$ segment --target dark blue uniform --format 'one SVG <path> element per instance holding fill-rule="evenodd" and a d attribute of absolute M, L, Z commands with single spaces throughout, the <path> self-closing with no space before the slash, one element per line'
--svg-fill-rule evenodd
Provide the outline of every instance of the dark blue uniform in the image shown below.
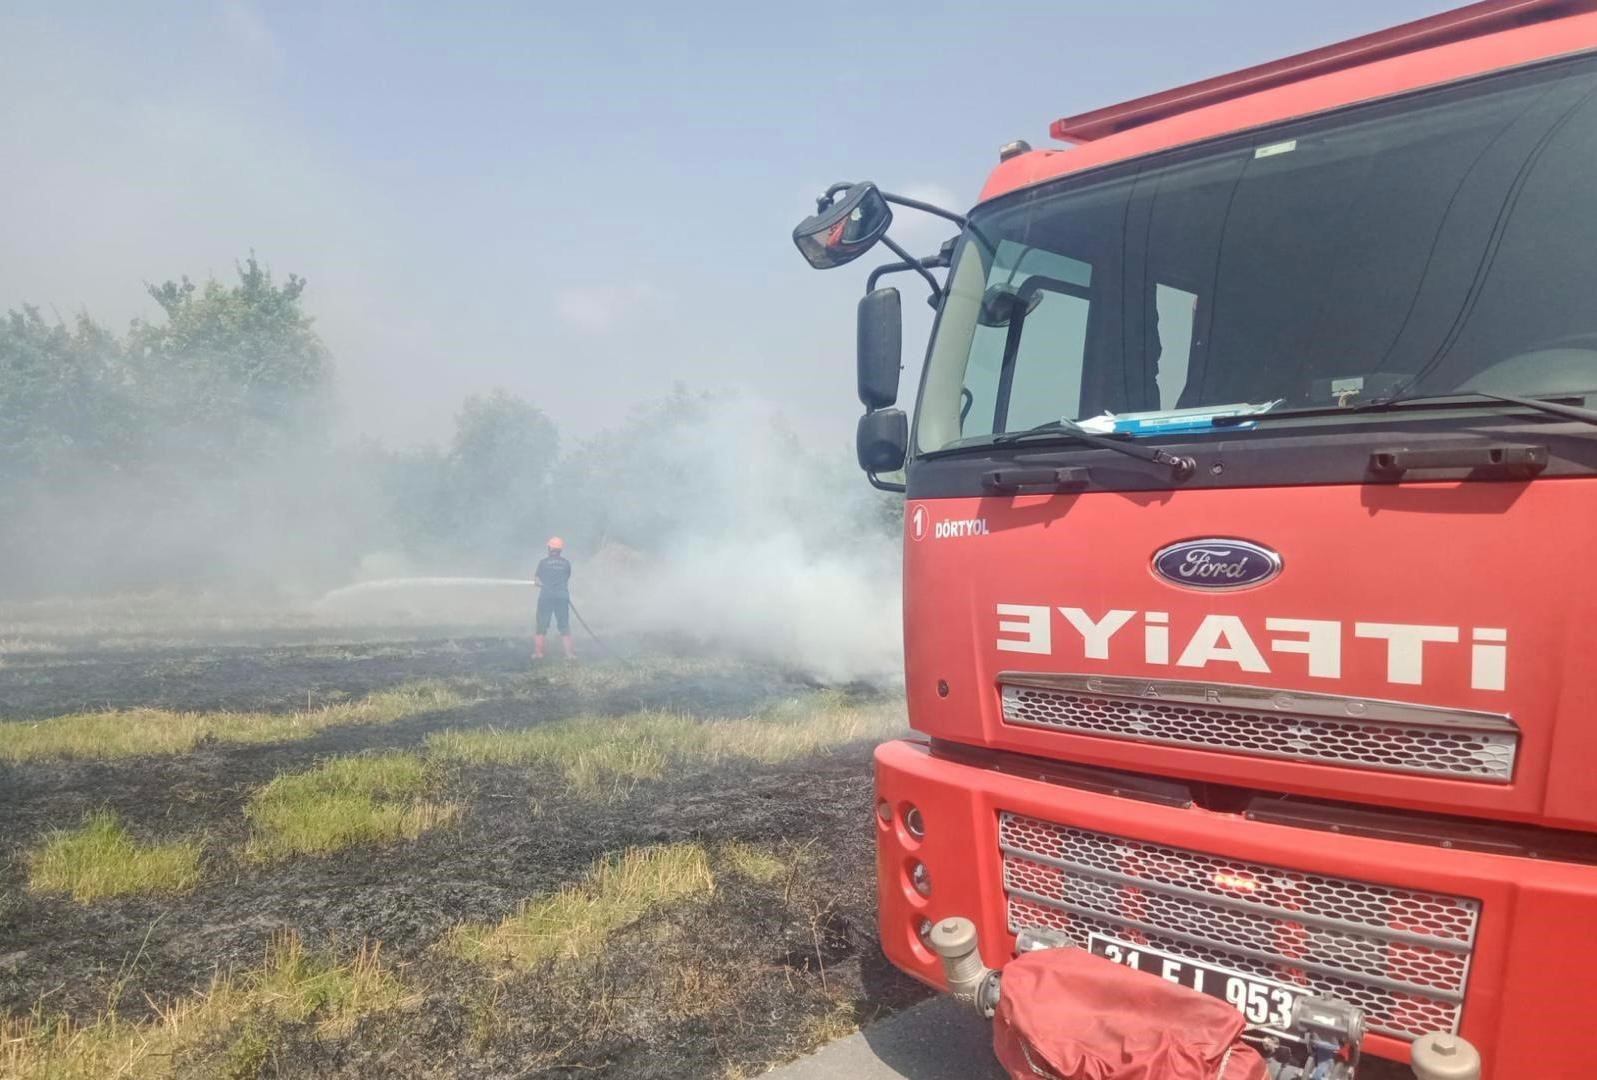
<path fill-rule="evenodd" d="M 541 587 L 537 603 L 536 624 L 536 633 L 542 635 L 547 632 L 551 619 L 555 622 L 562 636 L 570 633 L 569 581 L 571 576 L 571 564 L 561 554 L 551 554 L 540 561 L 534 575 Z"/>

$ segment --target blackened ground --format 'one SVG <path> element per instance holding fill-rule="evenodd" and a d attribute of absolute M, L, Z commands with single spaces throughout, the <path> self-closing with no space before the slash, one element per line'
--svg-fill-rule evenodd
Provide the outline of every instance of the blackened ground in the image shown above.
<path fill-rule="evenodd" d="M 733 717 L 812 690 L 810 682 L 776 668 L 694 660 L 600 664 L 590 680 L 566 669 L 529 674 L 522 641 L 476 639 L 203 650 L 106 650 L 8 656 L 0 670 L 0 716 L 15 720 L 108 705 L 256 709 L 351 697 L 427 676 L 462 680 L 479 702 L 386 725 L 329 729 L 308 740 L 260 746 L 203 746 L 189 754 L 111 761 L 0 764 L 0 1009 L 19 1015 L 37 1007 L 89 1021 L 113 999 L 123 1018 L 148 1017 L 153 1003 L 205 989 L 214 972 L 256 965 L 272 932 L 292 928 L 312 944 L 344 951 L 373 940 L 421 999 L 334 1035 L 309 1023 L 273 1029 L 264 1075 L 526 1076 L 531 1075 L 717 1076 L 746 1071 L 801 1051 L 838 1015 L 866 1020 L 919 998 L 923 992 L 881 961 L 874 930 L 870 747 L 861 743 L 784 765 L 727 764 L 638 785 L 619 802 L 579 798 L 553 773 L 536 768 L 468 767 L 450 774 L 448 797 L 465 805 L 460 823 L 410 842 L 264 865 L 242 860 L 245 801 L 261 783 L 334 754 L 416 746 L 440 728 L 524 728 L 578 713 L 607 715 L 654 707 Z M 595 860 L 626 847 L 679 840 L 750 843 L 803 852 L 786 878 L 763 884 L 723 873 L 711 899 L 657 911 L 613 938 L 602 955 L 516 974 L 466 964 L 433 947 L 455 923 L 502 919 L 522 899 L 579 879 Z M 171 899 L 121 898 L 84 905 L 27 890 L 25 852 L 51 827 L 69 827 L 100 806 L 113 808 L 140 838 L 206 837 L 204 882 L 194 891 Z M 203 1050 L 176 1064 L 196 1076 L 213 1074 L 217 1062 Z M 221 1052 L 238 1033 L 218 1031 L 212 1051 Z"/>

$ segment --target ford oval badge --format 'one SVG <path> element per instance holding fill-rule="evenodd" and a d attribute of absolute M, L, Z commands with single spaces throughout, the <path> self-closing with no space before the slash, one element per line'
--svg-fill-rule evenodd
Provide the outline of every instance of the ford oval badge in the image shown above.
<path fill-rule="evenodd" d="M 1179 586 L 1210 590 L 1234 590 L 1258 586 L 1274 578 L 1282 569 L 1282 559 L 1276 552 L 1252 542 L 1226 538 L 1206 538 L 1178 542 L 1162 548 L 1153 556 L 1152 569 L 1157 576 Z"/>

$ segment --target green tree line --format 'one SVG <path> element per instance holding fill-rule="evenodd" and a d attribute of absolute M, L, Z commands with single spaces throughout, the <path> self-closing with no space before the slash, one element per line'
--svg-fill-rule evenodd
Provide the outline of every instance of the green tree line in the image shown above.
<path fill-rule="evenodd" d="M 559 531 L 579 550 L 617 543 L 649 553 L 712 532 L 846 519 L 873 539 L 896 531 L 897 505 L 866 490 L 841 452 L 817 454 L 777 423 L 752 421 L 730 399 L 678 389 L 632 410 L 621 423 L 569 445 L 541 406 L 501 390 L 466 398 L 455 414 L 453 435 L 445 444 L 397 451 L 371 442 L 338 443 L 334 361 L 306 307 L 306 280 L 292 274 L 280 281 L 251 254 L 228 282 L 180 279 L 146 287 L 160 314 L 116 332 L 84 313 L 67 322 L 24 305 L 0 319 L 0 592 L 8 595 L 231 582 L 329 584 L 347 580 L 365 555 L 385 551 L 421 567 L 523 572 L 546 534 Z"/>

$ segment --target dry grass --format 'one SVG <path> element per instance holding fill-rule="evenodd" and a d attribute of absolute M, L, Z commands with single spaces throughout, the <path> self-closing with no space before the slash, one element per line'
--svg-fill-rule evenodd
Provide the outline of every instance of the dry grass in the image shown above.
<path fill-rule="evenodd" d="M 717 851 L 718 859 L 734 873 L 759 883 L 770 883 L 785 877 L 798 858 L 797 852 L 785 858 L 775 850 L 756 846 L 739 841 L 730 841 L 720 846 Z"/>
<path fill-rule="evenodd" d="M 60 651 L 60 646 L 55 642 L 0 633 L 0 660 L 9 655 L 44 654 Z"/>
<path fill-rule="evenodd" d="M 812 1014 L 793 1027 L 773 1057 L 726 1061 L 722 1066 L 717 1080 L 753 1080 L 782 1065 L 820 1049 L 830 1043 L 853 1034 L 880 1015 L 881 1009 L 862 1007 L 861 1003 L 848 998 L 841 992 L 827 992 L 822 995 L 824 1010 Z"/>
<path fill-rule="evenodd" d="M 249 1004 L 267 1007 L 279 1018 L 297 1020 L 316 1018 L 321 1029 L 328 1032 L 346 1032 L 359 1016 L 401 1004 L 408 997 L 398 978 L 381 963 L 377 945 L 363 945 L 349 961 L 340 963 L 328 952 L 306 950 L 298 935 L 291 932 L 277 934 L 268 948 L 266 961 L 262 968 L 248 977 L 239 991 Z"/>
<path fill-rule="evenodd" d="M 717 753 L 771 763 L 784 762 L 806 757 L 829 748 L 861 740 L 878 740 L 901 734 L 907 727 L 906 709 L 901 701 L 881 702 L 862 705 L 850 704 L 843 695 L 831 690 L 789 700 L 751 717 L 714 724 Z"/>
<path fill-rule="evenodd" d="M 859 1008 L 852 1001 L 834 1000 L 832 1007 L 826 1012 L 809 1018 L 800 1029 L 799 1036 L 800 1044 L 806 1052 L 854 1033 L 861 1025 Z"/>
<path fill-rule="evenodd" d="M 456 928 L 446 940 L 446 948 L 468 959 L 527 967 L 549 959 L 582 957 L 599 947 L 611 933 L 637 920 L 653 908 L 675 901 L 708 896 L 716 886 L 707 851 L 698 844 L 675 844 L 630 849 L 595 863 L 580 882 L 563 887 L 553 894 L 524 901 L 512 915 L 496 925 L 467 923 Z"/>
<path fill-rule="evenodd" d="M 445 731 L 427 736 L 427 753 L 437 758 L 472 764 L 548 765 L 560 770 L 570 785 L 587 796 L 623 796 L 637 781 L 660 778 L 671 763 L 714 764 L 727 759 L 750 759 L 765 763 L 789 761 L 856 740 L 882 738 L 903 731 L 905 720 L 902 704 L 850 705 L 841 695 L 827 692 L 789 700 L 750 717 L 733 720 L 705 720 L 679 713 L 641 712 L 620 717 L 582 716 L 538 727 L 508 731 L 495 730 Z"/>
<path fill-rule="evenodd" d="M 286 713 L 248 712 L 186 712 L 149 708 L 71 714 L 34 722 L 0 722 L 0 762 L 56 758 L 111 759 L 142 755 L 184 753 L 207 741 L 236 744 L 289 741 L 306 738 L 333 726 L 391 723 L 418 713 L 456 708 L 467 700 L 444 683 L 429 680 L 375 693 L 354 701 Z"/>
<path fill-rule="evenodd" d="M 113 812 L 100 811 L 90 815 L 78 829 L 51 832 L 42 845 L 28 855 L 29 887 L 35 891 L 68 893 L 78 902 L 86 903 L 104 897 L 132 893 L 166 893 L 186 891 L 197 882 L 202 844 L 198 839 L 146 845 L 136 841 Z"/>
<path fill-rule="evenodd" d="M 556 661 L 523 677 L 530 684 L 550 684 L 586 693 L 611 691 L 662 679 L 737 673 L 745 666 L 735 659 L 714 657 L 681 657 L 654 655 L 620 659 L 585 659 L 580 663 L 572 664 Z M 578 648 L 585 648 L 588 644 L 578 641 Z"/>
<path fill-rule="evenodd" d="M 413 838 L 430 829 L 452 822 L 459 814 L 459 804 L 434 800 L 428 797 L 439 785 L 439 778 L 418 755 L 398 751 L 331 759 L 308 771 L 281 775 L 256 792 L 244 810 L 252 828 L 245 854 L 256 859 L 273 859 L 301 853 L 324 854 L 356 844 Z"/>
<path fill-rule="evenodd" d="M 207 992 L 160 1008 L 157 1019 L 135 1024 L 109 1012 L 92 1023 L 82 1025 L 41 1015 L 0 1018 L 0 1075 L 17 1080 L 99 1080 L 106 1077 L 155 1077 L 171 1075 L 179 1055 L 225 1032 L 239 1031 L 234 1040 L 206 1075 L 249 1075 L 247 1065 L 263 1060 L 271 1047 L 261 1025 L 312 1020 L 325 1032 L 346 1032 L 361 1015 L 401 1006 L 410 999 L 400 981 L 381 963 L 376 948 L 363 948 L 347 962 L 338 962 L 331 954 L 307 951 L 296 934 L 274 936 L 262 967 L 235 978 L 217 977 Z"/>

